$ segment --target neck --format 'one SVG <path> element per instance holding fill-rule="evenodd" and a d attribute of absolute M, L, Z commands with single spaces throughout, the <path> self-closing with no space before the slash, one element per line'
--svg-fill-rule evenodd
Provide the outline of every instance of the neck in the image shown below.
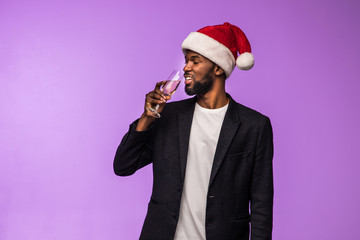
<path fill-rule="evenodd" d="M 203 95 L 197 95 L 197 102 L 201 107 L 206 108 L 213 109 L 220 108 L 224 106 L 228 103 L 228 99 L 226 95 L 225 88 L 225 81 L 216 81 L 215 79 L 212 89 L 205 94 Z"/>

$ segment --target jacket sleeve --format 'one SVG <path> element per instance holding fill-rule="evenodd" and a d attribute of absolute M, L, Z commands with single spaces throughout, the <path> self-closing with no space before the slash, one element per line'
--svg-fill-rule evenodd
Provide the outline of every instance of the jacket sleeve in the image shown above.
<path fill-rule="evenodd" d="M 271 124 L 269 118 L 266 118 L 261 127 L 257 143 L 251 186 L 250 194 L 251 214 L 251 240 L 268 240 L 272 239 L 273 202 L 273 169 L 272 165 L 273 155 L 273 136 Z"/>
<path fill-rule="evenodd" d="M 126 176 L 131 175 L 141 168 L 152 162 L 152 147 L 154 131 L 154 126 L 152 126 L 148 129 L 140 132 L 136 131 L 136 127 L 138 120 L 137 120 L 130 125 L 129 130 L 124 136 L 116 152 L 113 164 L 114 171 L 116 175 L 122 176 Z"/>

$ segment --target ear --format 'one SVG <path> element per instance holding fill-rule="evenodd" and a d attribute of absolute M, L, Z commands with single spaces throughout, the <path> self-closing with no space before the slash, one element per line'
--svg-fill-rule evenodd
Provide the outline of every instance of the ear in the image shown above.
<path fill-rule="evenodd" d="M 220 67 L 217 65 L 216 65 L 214 70 L 216 71 L 214 71 L 216 76 L 222 76 L 220 75 L 224 74 L 224 70 Z"/>

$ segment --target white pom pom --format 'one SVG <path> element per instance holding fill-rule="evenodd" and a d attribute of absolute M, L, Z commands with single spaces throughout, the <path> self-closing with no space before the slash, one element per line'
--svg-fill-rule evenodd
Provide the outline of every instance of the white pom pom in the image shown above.
<path fill-rule="evenodd" d="M 248 70 L 252 68 L 254 64 L 254 57 L 251 53 L 247 52 L 243 52 L 245 53 L 240 54 L 237 59 L 236 61 L 236 65 L 237 65 L 239 69 L 244 70 Z"/>

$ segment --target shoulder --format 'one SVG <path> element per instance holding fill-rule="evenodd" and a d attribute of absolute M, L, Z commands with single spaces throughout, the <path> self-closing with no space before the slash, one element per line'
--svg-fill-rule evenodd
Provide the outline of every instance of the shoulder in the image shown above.
<path fill-rule="evenodd" d="M 270 123 L 270 121 L 269 117 L 263 114 L 258 111 L 239 103 L 234 100 L 233 99 L 233 104 L 236 109 L 238 113 L 239 119 L 240 117 L 241 122 L 246 123 L 247 123 L 250 125 L 262 126 L 265 124 Z"/>
<path fill-rule="evenodd" d="M 184 100 L 175 101 L 167 103 L 167 106 L 179 106 L 191 104 L 195 103 L 196 99 L 195 97 L 191 97 L 193 98 L 182 99 Z"/>
<path fill-rule="evenodd" d="M 167 103 L 163 111 L 167 113 L 170 113 L 175 111 L 177 112 L 180 110 L 185 110 L 190 108 L 190 107 L 195 105 L 195 98 L 193 97 L 194 98 L 190 98 L 178 101 L 175 101 Z"/>

